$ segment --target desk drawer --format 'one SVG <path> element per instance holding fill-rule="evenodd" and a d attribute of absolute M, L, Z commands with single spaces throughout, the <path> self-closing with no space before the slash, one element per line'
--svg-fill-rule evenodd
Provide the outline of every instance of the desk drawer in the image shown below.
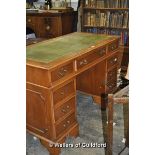
<path fill-rule="evenodd" d="M 118 41 L 116 41 L 112 43 L 108 46 L 108 52 L 112 52 L 116 50 L 117 49 L 119 45 Z"/>
<path fill-rule="evenodd" d="M 64 99 L 71 94 L 75 92 L 74 83 L 74 81 L 71 81 L 71 82 L 60 88 L 53 92 L 53 98 L 54 104 L 55 104 L 60 101 Z"/>
<path fill-rule="evenodd" d="M 75 113 L 73 113 L 70 115 L 60 123 L 57 125 L 56 125 L 55 129 L 56 127 L 56 137 L 60 135 L 58 134 L 60 134 L 71 127 L 72 124 L 76 121 L 75 117 Z"/>
<path fill-rule="evenodd" d="M 45 16 L 47 17 L 38 17 L 38 21 L 37 24 L 39 25 L 38 28 L 39 37 L 44 38 L 50 38 L 48 37 L 53 38 L 54 37 L 53 32 L 54 32 L 53 27 L 54 19 L 51 17 Z"/>
<path fill-rule="evenodd" d="M 58 108 L 54 110 L 55 112 L 55 121 L 59 120 L 58 119 L 63 117 L 71 111 L 75 109 L 75 97 L 72 98 L 68 101 L 66 102 Z"/>
<path fill-rule="evenodd" d="M 92 52 L 90 52 L 90 53 L 83 56 L 78 59 L 77 60 L 77 69 L 79 69 L 91 63 L 99 58 L 103 57 L 104 55 L 105 57 L 106 51 L 106 47 L 102 47 L 102 48 L 95 50 Z"/>
<path fill-rule="evenodd" d="M 109 68 L 113 66 L 118 64 L 118 54 L 115 54 L 115 55 L 108 59 L 107 62 L 107 68 Z"/>
<path fill-rule="evenodd" d="M 117 79 L 117 67 L 115 67 L 115 68 L 109 71 L 108 70 L 107 77 L 107 81 L 110 81 L 114 79 Z"/>
<path fill-rule="evenodd" d="M 54 70 L 51 72 L 51 81 L 54 82 L 62 78 L 67 76 L 72 73 L 73 73 L 74 69 L 73 68 L 73 62 L 71 62 L 63 66 L 58 67 Z"/>
<path fill-rule="evenodd" d="M 116 89 L 117 85 L 117 77 L 116 79 L 109 81 L 107 81 L 106 88 L 106 93 L 114 93 L 112 92 Z"/>

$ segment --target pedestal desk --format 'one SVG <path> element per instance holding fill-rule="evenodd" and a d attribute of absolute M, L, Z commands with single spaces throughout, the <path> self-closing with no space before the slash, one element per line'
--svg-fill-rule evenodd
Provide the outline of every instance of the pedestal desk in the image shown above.
<path fill-rule="evenodd" d="M 26 103 L 27 117 L 27 131 L 41 139 L 41 142 L 49 151 L 53 155 L 59 154 L 60 148 L 53 147 L 49 146 L 53 143 L 64 143 L 66 136 L 77 136 L 79 131 L 78 123 L 76 119 L 76 90 L 79 90 L 85 93 L 92 95 L 96 103 L 97 102 L 101 102 L 101 96 L 105 93 L 111 93 L 116 89 L 118 58 L 118 50 L 119 38 L 115 36 L 110 36 L 98 34 L 82 33 L 75 32 L 70 34 L 45 41 L 32 45 L 27 46 L 27 52 L 26 56 L 27 60 L 26 67 L 26 95 L 27 99 Z"/>

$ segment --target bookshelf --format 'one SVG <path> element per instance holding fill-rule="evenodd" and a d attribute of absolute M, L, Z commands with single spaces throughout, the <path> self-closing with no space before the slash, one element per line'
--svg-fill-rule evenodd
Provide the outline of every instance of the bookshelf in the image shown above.
<path fill-rule="evenodd" d="M 120 37 L 120 45 L 122 61 L 123 61 L 123 53 L 125 53 L 126 57 L 129 50 L 129 0 L 83 0 L 81 1 L 82 15 L 81 28 L 82 32 L 86 32 L 103 34 L 112 35 L 119 35 Z M 122 62 L 119 64 L 127 64 Z M 125 58 L 125 61 L 127 61 L 127 58 Z M 124 65 L 123 68 L 125 68 Z"/>

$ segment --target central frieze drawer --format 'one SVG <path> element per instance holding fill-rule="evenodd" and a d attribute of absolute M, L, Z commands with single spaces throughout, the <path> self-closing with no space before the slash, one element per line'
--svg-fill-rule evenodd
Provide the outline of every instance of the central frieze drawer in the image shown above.
<path fill-rule="evenodd" d="M 74 69 L 73 68 L 73 62 L 71 62 L 63 66 L 58 67 L 51 72 L 51 81 L 54 82 L 57 80 L 61 79 L 61 78 L 65 77 L 70 74 L 73 73 Z"/>
<path fill-rule="evenodd" d="M 60 88 L 53 92 L 53 100 L 54 104 L 55 104 L 60 101 L 66 98 L 67 97 L 71 94 L 75 92 L 74 83 L 74 81 L 71 81 L 71 82 Z"/>
<path fill-rule="evenodd" d="M 105 57 L 106 51 L 106 47 L 102 47 L 102 48 L 95 50 L 91 52 L 89 53 L 91 54 L 87 54 L 77 59 L 77 69 L 79 69 L 91 63 L 99 58 L 103 57 L 104 55 Z"/>
<path fill-rule="evenodd" d="M 61 106 L 54 110 L 55 114 L 55 121 L 56 121 L 63 117 L 70 112 L 75 109 L 75 97 L 71 98 L 70 100 L 66 102 L 62 105 Z"/>
<path fill-rule="evenodd" d="M 70 115 L 60 123 L 57 125 L 56 126 L 56 136 L 60 136 L 58 135 L 60 134 L 64 131 L 70 128 L 73 123 L 76 122 L 75 115 L 75 113 L 73 113 Z"/>

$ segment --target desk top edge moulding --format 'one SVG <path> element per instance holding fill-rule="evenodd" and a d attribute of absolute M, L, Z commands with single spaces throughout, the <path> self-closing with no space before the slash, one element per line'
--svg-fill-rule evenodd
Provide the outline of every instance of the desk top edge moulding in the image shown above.
<path fill-rule="evenodd" d="M 94 34 L 79 32 L 74 32 L 76 33 L 69 34 L 27 46 L 27 52 L 26 57 L 27 61 L 26 66 L 26 122 L 27 131 L 40 139 L 41 143 L 46 147 L 51 154 L 49 155 L 59 155 L 61 149 L 50 145 L 50 143 L 64 143 L 67 136 L 77 137 L 79 134 L 79 127 L 76 115 L 77 115 L 76 108 L 76 90 L 92 95 L 95 103 L 102 103 L 101 96 L 105 93 L 112 93 L 117 87 L 117 73 L 119 57 L 119 37 L 100 34 Z"/>

